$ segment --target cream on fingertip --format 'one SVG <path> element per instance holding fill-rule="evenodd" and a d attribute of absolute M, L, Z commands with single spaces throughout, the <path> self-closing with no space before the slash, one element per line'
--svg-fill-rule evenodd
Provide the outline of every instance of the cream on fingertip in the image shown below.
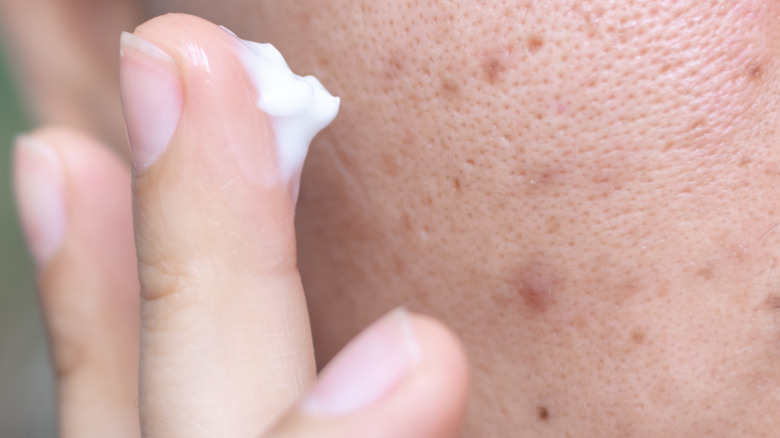
<path fill-rule="evenodd" d="M 240 59 L 258 93 L 257 107 L 269 116 L 275 139 L 280 176 L 287 181 L 299 177 L 311 142 L 315 136 L 335 119 L 340 106 L 340 99 L 331 95 L 315 76 L 299 76 L 292 72 L 282 55 L 273 45 L 253 42 L 240 39 L 229 29 L 221 27 L 244 44 L 239 52 Z M 291 181 L 297 187 L 298 181 Z"/>

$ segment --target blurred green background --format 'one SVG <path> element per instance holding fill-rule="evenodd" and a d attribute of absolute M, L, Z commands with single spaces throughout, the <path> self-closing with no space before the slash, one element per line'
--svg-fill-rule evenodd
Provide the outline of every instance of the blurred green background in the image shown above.
<path fill-rule="evenodd" d="M 33 267 L 20 232 L 13 201 L 11 178 L 12 141 L 15 135 L 26 130 L 28 126 L 1 52 L 0 55 L 0 294 L 0 438 L 49 438 L 55 436 L 53 379 L 51 373 L 40 316 L 37 311 L 33 277 Z"/>

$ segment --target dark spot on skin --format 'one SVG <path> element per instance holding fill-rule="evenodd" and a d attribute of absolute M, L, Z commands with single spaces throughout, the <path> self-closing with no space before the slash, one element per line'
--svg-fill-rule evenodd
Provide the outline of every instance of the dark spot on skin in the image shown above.
<path fill-rule="evenodd" d="M 763 74 L 763 70 L 760 64 L 751 64 L 748 68 L 748 76 L 753 79 L 759 79 L 761 78 Z"/>
<path fill-rule="evenodd" d="M 631 341 L 635 344 L 640 345 L 644 343 L 646 339 L 646 335 L 641 329 L 637 328 L 635 328 L 631 333 Z"/>
<path fill-rule="evenodd" d="M 696 275 L 707 280 L 708 280 L 712 279 L 714 275 L 713 272 L 714 267 L 710 264 L 706 264 L 698 269 L 696 272 Z"/>
<path fill-rule="evenodd" d="M 457 192 L 461 190 L 461 184 L 460 179 L 456 177 L 455 179 L 454 177 L 454 186 Z"/>
<path fill-rule="evenodd" d="M 441 87 L 442 93 L 445 97 L 450 98 L 455 97 L 460 94 L 460 86 L 454 81 L 449 79 L 443 78 L 441 81 Z"/>
<path fill-rule="evenodd" d="M 768 311 L 779 312 L 780 310 L 780 295 L 776 294 L 770 294 L 763 302 L 762 307 Z"/>
<path fill-rule="evenodd" d="M 550 415 L 549 410 L 546 408 L 548 407 L 541 406 L 537 407 L 537 415 L 540 420 L 545 422 L 549 421 Z"/>
<path fill-rule="evenodd" d="M 482 65 L 483 71 L 487 80 L 490 84 L 494 84 L 499 81 L 501 75 L 506 69 L 502 62 L 496 57 L 490 57 L 485 60 Z"/>
<path fill-rule="evenodd" d="M 544 45 L 544 41 L 539 37 L 531 37 L 528 42 L 527 47 L 528 52 L 532 55 L 534 55 L 539 52 L 539 51 L 543 46 Z"/>
<path fill-rule="evenodd" d="M 318 67 L 322 68 L 326 68 L 330 66 L 330 59 L 325 57 L 321 57 L 317 59 L 317 63 Z"/>
<path fill-rule="evenodd" d="M 753 160 L 749 156 L 745 155 L 744 154 L 741 158 L 739 165 L 741 167 L 745 167 L 750 164 L 751 164 Z"/>

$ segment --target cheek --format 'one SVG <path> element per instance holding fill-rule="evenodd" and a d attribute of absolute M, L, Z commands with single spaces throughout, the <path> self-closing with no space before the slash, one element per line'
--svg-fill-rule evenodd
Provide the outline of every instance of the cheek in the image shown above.
<path fill-rule="evenodd" d="M 518 312 L 569 307 L 585 294 L 617 304 L 679 286 L 668 280 L 662 288 L 651 279 L 660 276 L 680 282 L 723 274 L 734 275 L 745 267 L 719 256 L 746 242 L 749 247 L 771 226 L 777 205 L 771 193 L 778 178 L 776 143 L 778 97 L 776 2 L 755 1 L 669 1 L 608 5 L 602 2 L 528 2 L 433 4 L 336 2 L 265 4 L 278 20 L 261 19 L 264 36 L 278 43 L 295 67 L 315 74 L 344 99 L 342 112 L 332 128 L 314 142 L 304 178 L 299 218 L 304 276 L 317 279 L 312 287 L 355 298 L 350 291 L 375 290 L 380 283 L 390 302 L 408 298 L 434 305 L 453 297 L 432 292 L 443 287 L 515 317 Z M 291 22 L 312 30 L 305 35 L 288 31 Z M 468 292 L 491 289 L 477 298 Z"/>
<path fill-rule="evenodd" d="M 772 366 L 778 329 L 772 290 L 780 238 L 776 240 L 778 161 L 776 148 L 778 119 L 778 4 L 770 1 L 524 2 L 266 2 L 261 29 L 284 50 L 294 68 L 314 73 L 343 100 L 342 112 L 334 125 L 314 142 L 305 172 L 298 213 L 300 264 L 311 307 L 320 358 L 324 361 L 358 329 L 397 303 L 443 318 L 461 333 L 474 359 L 480 409 L 485 409 L 492 389 L 512 410 L 505 422 L 522 422 L 532 413 L 559 400 L 574 419 L 622 412 L 631 427 L 665 426 L 675 417 L 683 420 L 665 430 L 688 430 L 690 436 L 705 435 L 693 421 L 707 411 L 716 422 L 733 414 L 707 405 L 715 395 L 747 411 L 766 401 L 745 391 L 753 381 L 780 381 Z M 291 31 L 291 22 L 312 31 L 305 34 Z M 625 400 L 641 400 L 634 410 L 625 407 Z M 507 386 L 528 397 L 510 397 Z M 700 381 L 718 375 L 717 383 Z"/>

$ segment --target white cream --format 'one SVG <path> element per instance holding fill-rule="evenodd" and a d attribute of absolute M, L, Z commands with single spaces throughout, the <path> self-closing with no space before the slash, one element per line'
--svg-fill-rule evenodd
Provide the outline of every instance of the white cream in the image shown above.
<path fill-rule="evenodd" d="M 276 141 L 279 170 L 283 178 L 288 180 L 300 175 L 310 144 L 316 134 L 331 123 L 338 113 L 340 103 L 340 99 L 331 95 L 314 76 L 301 77 L 292 72 L 280 52 L 273 45 L 241 40 L 247 48 L 239 54 L 243 63 L 258 92 L 258 107 L 269 115 Z"/>

